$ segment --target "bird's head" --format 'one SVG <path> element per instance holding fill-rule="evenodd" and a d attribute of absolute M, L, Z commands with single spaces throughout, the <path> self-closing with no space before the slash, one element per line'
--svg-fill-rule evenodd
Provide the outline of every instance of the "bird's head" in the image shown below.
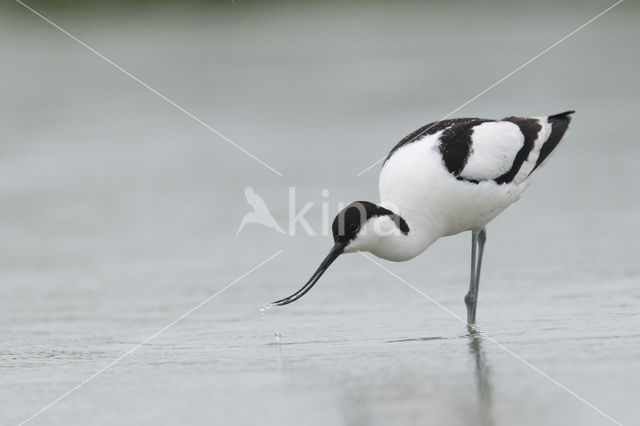
<path fill-rule="evenodd" d="M 380 244 L 384 244 L 385 238 L 408 233 L 409 229 L 404 219 L 391 210 L 367 201 L 355 201 L 348 205 L 338 213 L 334 219 L 332 226 L 334 245 L 319 267 L 304 286 L 297 293 L 272 303 L 281 306 L 291 303 L 299 299 L 311 289 L 328 268 L 341 254 L 359 251 L 374 251 Z"/>

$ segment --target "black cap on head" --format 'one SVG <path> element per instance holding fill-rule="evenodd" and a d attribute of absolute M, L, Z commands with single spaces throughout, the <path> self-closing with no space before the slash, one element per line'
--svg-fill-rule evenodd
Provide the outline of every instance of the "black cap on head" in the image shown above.
<path fill-rule="evenodd" d="M 361 227 L 367 220 L 376 215 L 376 209 L 379 207 L 373 203 L 366 201 L 356 201 L 349 204 L 337 214 L 332 225 L 333 237 L 335 243 L 341 243 L 345 245 L 355 238 Z"/>
<path fill-rule="evenodd" d="M 404 219 L 391 211 L 385 208 L 368 201 L 356 201 L 351 203 L 338 213 L 333 222 L 332 227 L 334 242 L 346 245 L 355 238 L 364 223 L 374 216 L 389 216 L 398 226 L 402 233 L 406 235 L 409 231 L 409 227 Z"/>

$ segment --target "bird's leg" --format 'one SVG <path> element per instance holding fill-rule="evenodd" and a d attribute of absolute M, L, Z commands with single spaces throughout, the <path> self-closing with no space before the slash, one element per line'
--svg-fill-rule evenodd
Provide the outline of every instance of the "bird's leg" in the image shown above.
<path fill-rule="evenodd" d="M 486 240 L 486 231 L 484 228 L 478 232 L 472 232 L 471 272 L 469 291 L 465 297 L 465 302 L 467 309 L 467 324 L 469 328 L 469 331 L 474 331 L 472 326 L 475 322 L 476 311 L 480 276 L 483 253 Z M 476 256 L 476 250 L 477 252 L 477 259 Z"/>
<path fill-rule="evenodd" d="M 470 281 L 469 290 L 464 299 L 467 309 L 467 325 L 470 333 L 473 332 L 472 324 L 473 324 L 473 317 L 472 313 L 475 311 L 474 306 L 477 299 L 477 293 L 475 284 L 476 266 L 477 233 L 474 231 L 472 231 L 471 263 L 470 276 Z"/>
<path fill-rule="evenodd" d="M 484 228 L 478 233 L 477 237 L 478 251 L 477 266 L 475 276 L 475 299 L 473 307 L 472 316 L 472 323 L 475 323 L 476 311 L 481 271 L 482 262 L 483 258 L 484 247 L 486 240 L 486 229 Z"/>

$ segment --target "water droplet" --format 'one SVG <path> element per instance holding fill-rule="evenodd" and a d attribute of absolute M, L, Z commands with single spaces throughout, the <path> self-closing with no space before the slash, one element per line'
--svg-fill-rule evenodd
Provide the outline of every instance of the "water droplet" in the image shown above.
<path fill-rule="evenodd" d="M 280 332 L 275 332 L 274 335 L 275 340 L 278 341 L 282 338 L 280 337 L 282 337 Z"/>
<path fill-rule="evenodd" d="M 268 304 L 268 305 L 261 306 L 259 310 L 260 314 L 263 315 L 273 306 L 272 304 Z"/>

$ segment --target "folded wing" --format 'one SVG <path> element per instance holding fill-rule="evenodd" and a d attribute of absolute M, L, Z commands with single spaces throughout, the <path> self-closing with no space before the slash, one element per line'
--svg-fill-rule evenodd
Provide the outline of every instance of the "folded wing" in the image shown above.
<path fill-rule="evenodd" d="M 568 127 L 572 111 L 545 117 L 526 118 L 520 117 L 508 117 L 499 121 L 486 121 L 478 123 L 457 123 L 444 130 L 440 137 L 440 151 L 445 165 L 450 172 L 459 179 L 474 182 L 492 180 L 499 184 L 510 183 L 518 184 L 523 182 L 533 171 L 543 163 L 558 144 Z"/>

